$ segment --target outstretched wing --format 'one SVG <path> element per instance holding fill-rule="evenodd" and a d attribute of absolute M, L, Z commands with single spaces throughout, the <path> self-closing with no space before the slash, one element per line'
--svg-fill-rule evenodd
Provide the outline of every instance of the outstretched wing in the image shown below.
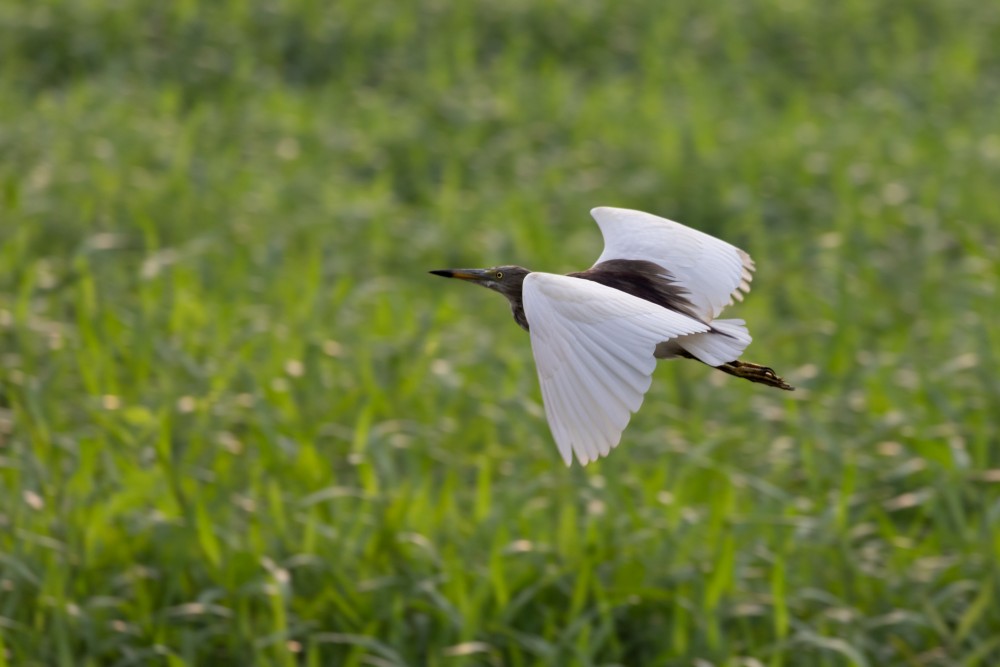
<path fill-rule="evenodd" d="M 669 272 L 678 285 L 688 292 L 687 298 L 695 307 L 697 316 L 708 321 L 716 318 L 724 308 L 736 299 L 741 300 L 750 287 L 754 263 L 747 253 L 726 242 L 673 221 L 640 211 L 607 207 L 599 207 L 591 210 L 591 214 L 601 229 L 606 246 L 594 266 L 610 259 L 647 260 L 659 265 Z"/>
<path fill-rule="evenodd" d="M 708 326 L 687 316 L 593 281 L 533 271 L 523 281 L 523 300 L 547 418 L 554 438 L 567 465 L 571 463 L 573 453 L 582 465 L 606 455 L 617 445 L 632 413 L 638 410 L 649 387 L 656 362 L 654 352 L 657 344 L 678 336 L 708 331 Z"/>

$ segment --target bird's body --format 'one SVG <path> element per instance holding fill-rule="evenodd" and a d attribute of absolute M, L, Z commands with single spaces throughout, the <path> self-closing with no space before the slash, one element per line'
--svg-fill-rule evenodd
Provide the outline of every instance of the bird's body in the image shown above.
<path fill-rule="evenodd" d="M 509 301 L 515 321 L 530 333 L 548 421 L 563 458 L 569 464 L 574 453 L 582 465 L 610 452 L 648 389 L 657 358 L 691 357 L 733 375 L 784 389 L 793 389 L 770 369 L 737 359 L 752 340 L 743 320 L 717 319 L 723 308 L 749 291 L 754 265 L 748 254 L 718 239 L 675 222 L 638 211 L 603 207 L 591 210 L 605 238 L 605 250 L 592 268 L 566 276 L 532 271 L 519 266 L 432 271 L 438 275 L 473 281 L 503 294 Z"/>

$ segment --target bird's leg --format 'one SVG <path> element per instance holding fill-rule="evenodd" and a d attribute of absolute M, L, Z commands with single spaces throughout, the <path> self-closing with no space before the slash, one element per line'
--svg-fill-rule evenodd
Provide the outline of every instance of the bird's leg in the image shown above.
<path fill-rule="evenodd" d="M 734 360 L 719 366 L 712 367 L 728 374 L 755 382 L 786 390 L 793 391 L 794 387 L 788 384 L 770 368 L 761 365 L 739 360 Z M 681 357 L 698 360 L 695 356 L 683 349 L 676 354 Z"/>
<path fill-rule="evenodd" d="M 758 364 L 737 360 L 736 360 L 714 367 L 728 374 L 754 382 L 790 391 L 794 390 L 794 387 L 788 384 L 770 368 Z"/>

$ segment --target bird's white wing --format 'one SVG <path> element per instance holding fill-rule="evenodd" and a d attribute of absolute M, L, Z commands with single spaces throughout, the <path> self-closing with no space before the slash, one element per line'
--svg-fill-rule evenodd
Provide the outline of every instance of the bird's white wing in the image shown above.
<path fill-rule="evenodd" d="M 563 459 L 569 466 L 574 453 L 582 465 L 606 455 L 617 445 L 632 413 L 638 410 L 649 387 L 656 362 L 654 352 L 657 344 L 678 336 L 708 331 L 707 325 L 684 315 L 595 282 L 566 276 L 533 272 L 523 279 L 523 300 L 547 418 Z"/>
<path fill-rule="evenodd" d="M 590 210 L 601 230 L 606 244 L 596 264 L 613 259 L 647 260 L 660 265 L 670 273 L 679 285 L 689 292 L 686 296 L 696 308 L 696 314 L 707 322 L 715 319 L 734 299 L 741 300 L 750 287 L 754 263 L 747 253 L 726 242 L 673 221 L 640 211 L 608 207 L 600 207 Z"/>

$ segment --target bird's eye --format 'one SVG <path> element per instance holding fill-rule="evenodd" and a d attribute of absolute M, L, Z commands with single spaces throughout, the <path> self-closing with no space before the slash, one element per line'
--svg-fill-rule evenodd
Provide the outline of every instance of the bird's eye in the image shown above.
<path fill-rule="evenodd" d="M 503 272 L 499 271 L 498 270 L 495 274 L 495 278 L 498 280 L 504 279 L 503 278 Z"/>

